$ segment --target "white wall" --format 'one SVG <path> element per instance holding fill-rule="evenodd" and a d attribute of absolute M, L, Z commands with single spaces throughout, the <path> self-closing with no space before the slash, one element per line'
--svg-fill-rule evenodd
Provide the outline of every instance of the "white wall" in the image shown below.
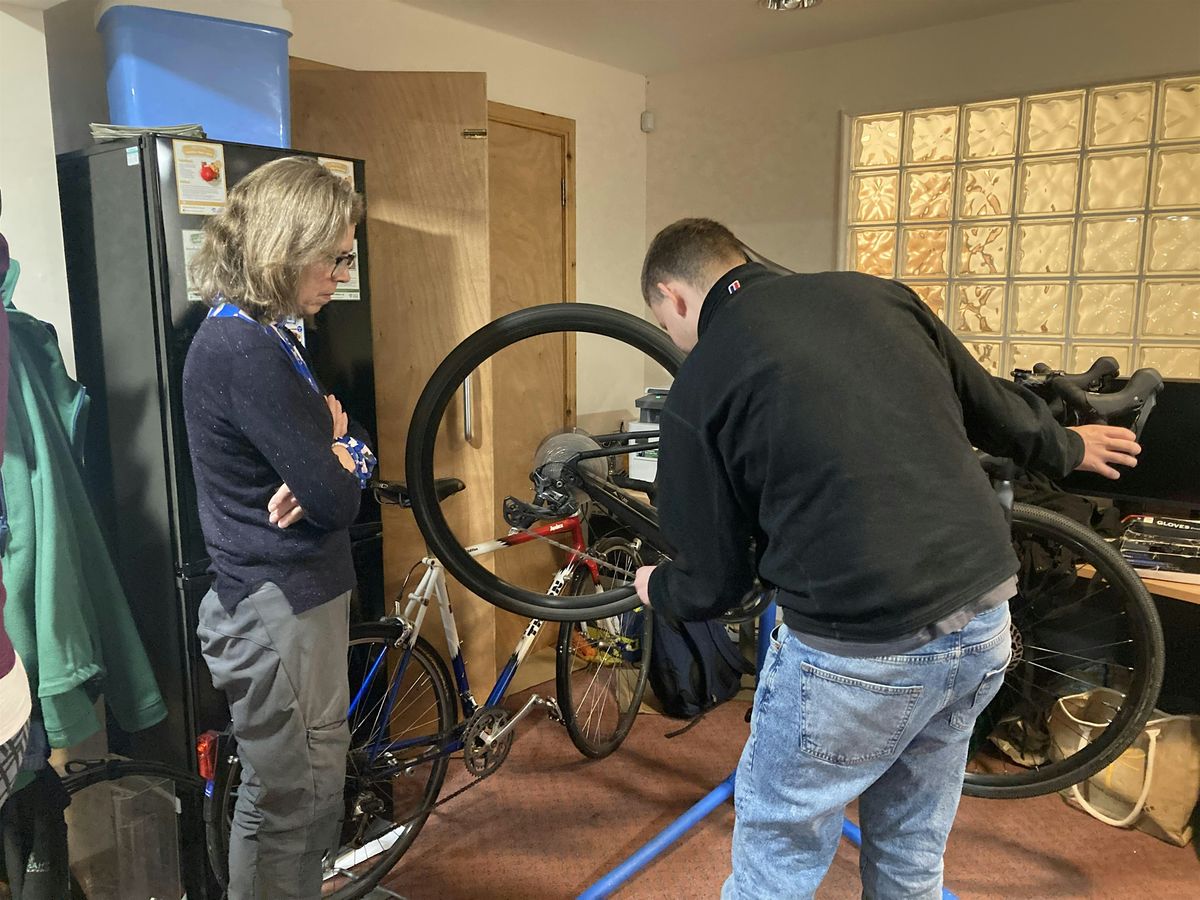
<path fill-rule="evenodd" d="M 650 235 L 679 217 L 701 215 L 724 221 L 749 245 L 784 264 L 803 270 L 823 270 L 835 266 L 841 113 L 858 114 L 972 101 L 1100 83 L 1200 70 L 1200 3 L 1195 0 L 1079 0 L 980 19 L 723 66 L 708 66 L 649 79 L 648 107 L 656 113 L 657 129 L 648 140 L 647 230 Z"/>
<path fill-rule="evenodd" d="M 103 43 L 95 27 L 94 14 L 97 0 L 67 0 L 45 11 L 45 34 L 55 149 L 58 154 L 91 146 L 89 123 L 109 121 L 106 88 L 106 65 Z"/>
<path fill-rule="evenodd" d="M 575 119 L 577 147 L 577 299 L 623 308 L 640 315 L 642 310 L 638 282 L 644 247 L 646 212 L 646 141 L 638 122 L 645 100 L 645 81 L 643 77 L 389 0 L 343 0 L 335 6 L 320 0 L 285 0 L 295 24 L 290 49 L 293 55 L 360 70 L 486 72 L 489 99 Z M 578 407 L 582 413 L 630 408 L 644 386 L 641 365 L 616 366 L 600 346 L 581 339 L 579 343 Z"/>
<path fill-rule="evenodd" d="M 3 195 L 0 228 L 9 242 L 12 256 L 21 263 L 22 273 L 15 295 L 16 306 L 54 325 L 69 372 L 74 372 L 73 348 L 55 160 L 43 16 L 40 11 L 0 4 L 0 130 L 0 191 Z"/>

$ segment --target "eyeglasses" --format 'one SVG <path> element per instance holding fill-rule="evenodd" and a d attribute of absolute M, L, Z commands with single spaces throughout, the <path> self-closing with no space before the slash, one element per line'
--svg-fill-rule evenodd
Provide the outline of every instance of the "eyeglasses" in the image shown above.
<path fill-rule="evenodd" d="M 348 252 L 348 253 L 337 255 L 333 257 L 334 265 L 330 275 L 330 279 L 336 279 L 339 270 L 344 268 L 347 274 L 355 268 L 356 260 L 356 252 Z"/>

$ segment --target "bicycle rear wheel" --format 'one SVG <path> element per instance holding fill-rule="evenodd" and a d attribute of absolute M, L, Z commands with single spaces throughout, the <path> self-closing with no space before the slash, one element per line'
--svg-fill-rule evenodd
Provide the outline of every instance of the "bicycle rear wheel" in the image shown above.
<path fill-rule="evenodd" d="M 1114 761 L 1135 739 L 1153 709 L 1162 680 L 1164 647 L 1159 618 L 1144 584 L 1116 550 L 1090 529 L 1052 511 L 1017 503 L 1013 511 L 1013 545 L 1020 561 L 1017 597 L 1011 602 L 1013 659 L 1000 692 L 978 720 L 975 734 L 977 751 L 968 767 L 963 790 L 967 795 L 1004 799 L 1027 797 L 1054 792 L 1084 780 Z M 1047 725 L 1058 698 L 1098 688 L 1113 689 L 1106 728 L 1093 735 L 1060 720 L 1056 725 L 1061 737 L 1054 739 Z"/>
<path fill-rule="evenodd" d="M 556 661 L 556 688 L 559 707 L 570 738 L 580 752 L 591 758 L 603 758 L 621 745 L 636 719 L 646 686 L 653 643 L 653 617 L 649 607 L 639 607 L 613 616 L 576 623 L 560 623 Z M 615 569 L 601 570 L 598 579 L 587 567 L 581 565 L 569 590 L 576 595 L 596 592 L 629 582 L 615 571 L 633 572 L 643 562 L 638 546 L 623 538 L 604 538 L 588 549 L 591 555 L 608 561 Z"/>
<path fill-rule="evenodd" d="M 345 807 L 339 847 L 333 860 L 329 861 L 321 896 L 343 900 L 365 896 L 386 876 L 414 841 L 425 822 L 445 779 L 449 758 L 445 747 L 456 722 L 456 707 L 450 679 L 440 658 L 423 638 L 418 637 L 410 654 L 402 641 L 406 630 L 399 622 L 357 624 L 351 628 L 348 667 L 352 708 L 348 717 L 351 736 L 344 793 Z M 241 775 L 241 766 L 235 759 L 220 791 L 221 819 L 225 826 L 225 850 Z"/>
<path fill-rule="evenodd" d="M 442 561 L 448 571 L 467 589 L 503 609 L 524 617 L 563 622 L 606 617 L 630 610 L 639 603 L 631 587 L 622 585 L 594 594 L 559 596 L 535 589 L 540 582 L 485 568 L 467 550 L 478 541 L 455 535 L 438 501 L 434 487 L 437 438 L 451 429 L 442 427 L 448 404 L 467 379 L 507 349 L 543 335 L 583 333 L 610 339 L 609 343 L 639 351 L 635 367 L 641 373 L 647 356 L 673 376 L 683 358 L 664 333 L 637 316 L 612 308 L 578 303 L 563 303 L 533 307 L 505 315 L 483 327 L 459 344 L 437 368 L 416 403 L 409 430 L 406 454 L 407 481 L 416 520 L 432 552 Z M 534 456 L 535 446 L 516 448 L 506 445 L 505 452 L 523 454 L 526 467 Z M 496 422 L 497 433 L 505 425 Z M 522 478 L 524 488 L 529 486 L 528 479 Z"/>

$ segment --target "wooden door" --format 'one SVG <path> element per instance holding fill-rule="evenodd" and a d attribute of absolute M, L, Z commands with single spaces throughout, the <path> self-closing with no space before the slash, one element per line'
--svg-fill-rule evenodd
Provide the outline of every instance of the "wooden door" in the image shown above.
<path fill-rule="evenodd" d="M 533 305 L 574 300 L 574 121 L 493 102 L 489 104 L 488 147 L 491 312 L 494 318 Z M 494 432 L 494 511 L 499 514 L 506 496 L 531 500 L 529 475 L 535 449 L 544 437 L 574 425 L 575 354 L 573 337 L 548 335 L 525 341 L 495 358 L 492 369 Z M 506 551 L 496 556 L 495 569 L 503 577 L 535 590 L 549 585 L 563 555 L 543 543 Z M 501 611 L 496 618 L 496 663 L 502 667 L 528 621 Z M 540 645 L 552 640 L 558 629 L 552 626 L 544 630 Z"/>
<path fill-rule="evenodd" d="M 335 70 L 295 61 L 291 71 L 292 137 L 296 146 L 366 160 L 367 230 L 379 433 L 376 437 L 382 477 L 404 481 L 404 453 L 410 417 L 417 399 L 436 365 L 463 339 L 490 320 L 487 141 L 464 133 L 482 134 L 488 119 L 485 76 L 479 73 L 402 73 Z M 438 474 L 462 478 L 468 490 L 446 501 L 447 516 L 456 534 L 476 540 L 495 536 L 491 452 L 465 443 L 460 406 L 453 403 L 438 439 Z M 494 643 L 495 610 L 491 605 L 451 584 L 451 592 L 475 694 L 485 696 L 495 676 Z M 409 511 L 389 507 L 383 511 L 386 596 L 394 597 L 411 567 L 426 551 Z M 483 435 L 491 431 L 490 382 L 485 376 L 477 383 L 476 426 Z M 429 616 L 422 634 L 437 645 L 444 645 L 436 615 Z"/>

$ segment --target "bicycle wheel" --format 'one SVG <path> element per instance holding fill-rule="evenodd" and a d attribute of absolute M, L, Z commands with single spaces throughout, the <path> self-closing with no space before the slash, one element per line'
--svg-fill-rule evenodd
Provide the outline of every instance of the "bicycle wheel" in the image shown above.
<path fill-rule="evenodd" d="M 210 895 L 210 876 L 204 854 L 204 781 L 190 773 L 153 761 L 114 759 L 69 762 L 61 785 L 71 799 L 66 814 L 71 900 L 84 900 L 91 897 L 140 896 L 148 897 L 201 896 Z"/>
<path fill-rule="evenodd" d="M 395 865 L 422 828 L 445 779 L 449 758 L 445 747 L 456 721 L 456 704 L 444 663 L 427 642 L 419 637 L 406 661 L 403 625 L 381 621 L 351 627 L 349 665 L 352 710 L 348 718 L 351 735 L 345 786 L 345 810 L 338 851 L 328 863 L 322 896 L 344 900 L 365 896 Z M 228 835 L 242 767 L 234 760 L 221 795 L 222 818 Z"/>
<path fill-rule="evenodd" d="M 448 405 L 465 380 L 509 348 L 542 335 L 587 333 L 640 352 L 635 365 L 640 372 L 647 356 L 673 375 L 682 360 L 682 354 L 672 345 L 665 334 L 638 317 L 613 308 L 577 303 L 563 303 L 534 307 L 510 313 L 481 328 L 457 346 L 436 369 L 417 402 L 410 425 L 406 454 L 406 473 L 415 518 L 431 550 L 465 588 L 501 608 L 521 616 L 559 622 L 606 617 L 628 611 L 638 604 L 630 586 L 620 586 L 594 594 L 554 596 L 538 590 L 533 578 L 522 581 L 505 572 L 490 571 L 466 550 L 479 542 L 456 536 L 439 504 L 435 489 L 435 452 L 439 433 L 451 431 L 442 427 Z M 506 452 L 527 453 L 532 461 L 535 446 L 512 451 L 506 436 Z M 528 489 L 529 479 L 522 477 L 523 486 Z M 531 470 L 526 460 L 525 475 Z M 498 433 L 504 423 L 496 423 Z"/>
<path fill-rule="evenodd" d="M 648 607 L 640 607 L 608 617 L 576 623 L 560 623 L 556 660 L 556 685 L 558 704 L 570 738 L 581 753 L 592 758 L 606 757 L 621 745 L 636 719 L 646 686 L 653 643 L 653 617 Z M 589 548 L 589 553 L 624 571 L 634 571 L 642 562 L 639 547 L 624 538 L 605 538 Z M 593 593 L 629 582 L 627 578 L 602 569 L 598 578 L 582 565 L 569 589 L 574 594 Z"/>
<path fill-rule="evenodd" d="M 1159 618 L 1144 584 L 1116 550 L 1090 529 L 1052 511 L 1017 503 L 1013 511 L 1013 545 L 1020 561 L 1017 597 L 1011 602 L 1013 657 L 1000 692 L 980 718 L 975 731 L 976 746 L 986 748 L 969 762 L 963 791 L 969 795 L 1002 799 L 1027 797 L 1054 792 L 1084 780 L 1114 761 L 1134 740 L 1152 711 L 1162 682 L 1164 647 Z M 1052 739 L 1047 726 L 1049 715 L 1060 697 L 1102 687 L 1114 689 L 1122 699 L 1110 709 L 1111 723 L 1095 736 L 1072 735 L 1072 748 Z"/>

